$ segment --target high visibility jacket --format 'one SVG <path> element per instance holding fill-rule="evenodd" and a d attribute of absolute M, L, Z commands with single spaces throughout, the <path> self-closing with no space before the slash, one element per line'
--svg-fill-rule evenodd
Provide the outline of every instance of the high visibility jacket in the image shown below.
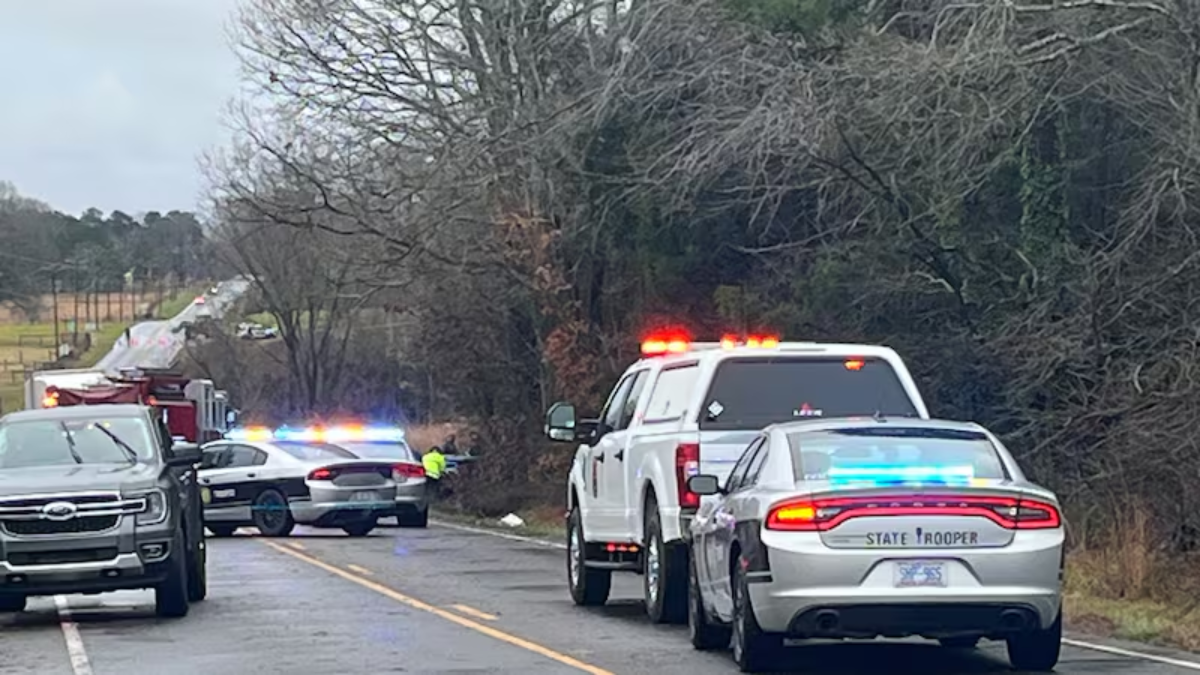
<path fill-rule="evenodd" d="M 431 478 L 435 479 L 439 479 L 446 468 L 446 460 L 444 455 L 440 452 L 436 450 L 431 450 L 423 455 L 422 462 L 426 475 Z"/>

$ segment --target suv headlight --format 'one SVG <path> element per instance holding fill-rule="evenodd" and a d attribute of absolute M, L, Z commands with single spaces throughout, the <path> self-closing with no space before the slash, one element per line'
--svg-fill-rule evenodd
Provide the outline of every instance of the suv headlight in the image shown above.
<path fill-rule="evenodd" d="M 166 520 L 168 513 L 167 501 L 165 494 L 162 490 L 156 489 L 132 497 L 145 499 L 146 507 L 140 512 L 136 514 L 136 524 L 140 526 L 156 525 Z"/>

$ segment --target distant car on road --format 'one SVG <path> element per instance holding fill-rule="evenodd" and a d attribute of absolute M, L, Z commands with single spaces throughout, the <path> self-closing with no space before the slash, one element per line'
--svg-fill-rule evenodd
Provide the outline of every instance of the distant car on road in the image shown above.
<path fill-rule="evenodd" d="M 784 638 L 844 639 L 918 636 L 938 640 L 947 648 L 972 648 L 982 638 L 1005 640 L 1013 667 L 1025 671 L 1051 671 L 1058 660 L 1062 633 L 1062 586 L 1064 530 L 1056 495 L 1028 481 L 999 439 L 977 424 L 931 420 L 868 418 L 790 422 L 767 427 L 747 446 L 723 485 L 712 475 L 690 476 L 687 487 L 706 498 L 692 523 L 689 620 L 693 645 L 699 649 L 723 648 L 732 642 L 734 658 L 745 673 L 769 668 Z"/>
<path fill-rule="evenodd" d="M 289 535 L 296 524 L 325 528 L 340 528 L 352 536 L 366 536 L 376 527 L 378 519 L 394 514 L 398 476 L 394 462 L 364 460 L 345 449 L 325 443 L 274 439 L 268 431 L 234 430 L 225 439 L 204 445 L 199 475 L 204 494 L 205 527 L 218 537 L 231 536 L 240 526 L 254 526 L 265 536 L 280 537 Z"/>
<path fill-rule="evenodd" d="M 239 324 L 237 328 L 237 336 L 242 339 L 257 340 L 271 339 L 278 336 L 278 330 L 274 327 L 265 326 L 261 324 L 244 322 Z"/>
<path fill-rule="evenodd" d="M 149 407 L 121 404 L 89 405 L 14 412 L 0 419 L 0 611 L 21 611 L 30 596 L 80 593 L 93 594 L 125 589 L 153 588 L 159 616 L 182 617 L 189 613 L 189 603 L 203 600 L 207 595 L 206 560 L 200 497 L 193 466 L 201 460 L 199 450 L 194 444 L 175 444 Z"/>

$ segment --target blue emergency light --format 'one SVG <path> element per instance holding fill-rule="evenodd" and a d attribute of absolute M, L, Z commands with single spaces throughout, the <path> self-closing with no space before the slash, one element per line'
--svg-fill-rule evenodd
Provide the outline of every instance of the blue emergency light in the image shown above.
<path fill-rule="evenodd" d="M 828 480 L 833 483 L 876 484 L 884 485 L 891 484 L 908 484 L 913 483 L 951 485 L 968 485 L 975 478 L 974 466 L 893 466 L 860 465 L 832 467 L 827 472 Z"/>
<path fill-rule="evenodd" d="M 259 441 L 268 441 L 272 440 L 310 442 L 402 442 L 405 438 L 404 430 L 398 427 L 380 426 L 340 425 L 326 428 L 320 427 L 291 427 L 283 426 L 272 430 L 266 427 L 247 427 L 232 429 L 224 435 L 229 440 Z"/>

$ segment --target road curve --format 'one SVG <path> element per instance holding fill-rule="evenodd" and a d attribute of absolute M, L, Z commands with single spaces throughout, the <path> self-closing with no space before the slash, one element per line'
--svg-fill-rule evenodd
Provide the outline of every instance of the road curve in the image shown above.
<path fill-rule="evenodd" d="M 25 614 L 0 616 L 0 675 L 23 673 L 86 675 L 216 673 L 346 675 L 364 673 L 588 673 L 595 675 L 701 675 L 736 672 L 727 654 L 694 652 L 682 627 L 653 626 L 646 621 L 640 602 L 639 576 L 618 577 L 611 604 L 592 611 L 573 606 L 565 590 L 563 552 L 550 545 L 436 525 L 426 530 L 383 528 L 364 539 L 352 539 L 339 532 L 299 528 L 293 538 L 273 539 L 245 536 L 210 541 L 210 597 L 183 620 L 155 619 L 150 592 L 67 598 L 66 631 L 52 599 L 38 599 Z M 974 652 L 956 653 L 922 641 L 812 644 L 791 648 L 779 672 L 866 675 L 1011 673 L 1001 644 L 988 643 Z M 1057 672 L 1120 675 L 1179 675 L 1200 673 L 1200 658 L 1176 652 L 1154 649 L 1150 656 L 1179 662 L 1175 665 L 1128 655 L 1066 645 Z"/>
<path fill-rule="evenodd" d="M 110 374 L 117 374 L 119 369 L 130 367 L 170 368 L 184 346 L 183 324 L 197 321 L 202 307 L 206 307 L 214 318 L 221 318 L 226 310 L 249 288 L 249 282 L 241 278 L 217 283 L 217 293 L 208 296 L 204 305 L 199 305 L 193 301 L 172 319 L 140 322 L 130 327 L 129 341 L 123 335 L 107 354 L 98 361 L 96 367 Z"/>

